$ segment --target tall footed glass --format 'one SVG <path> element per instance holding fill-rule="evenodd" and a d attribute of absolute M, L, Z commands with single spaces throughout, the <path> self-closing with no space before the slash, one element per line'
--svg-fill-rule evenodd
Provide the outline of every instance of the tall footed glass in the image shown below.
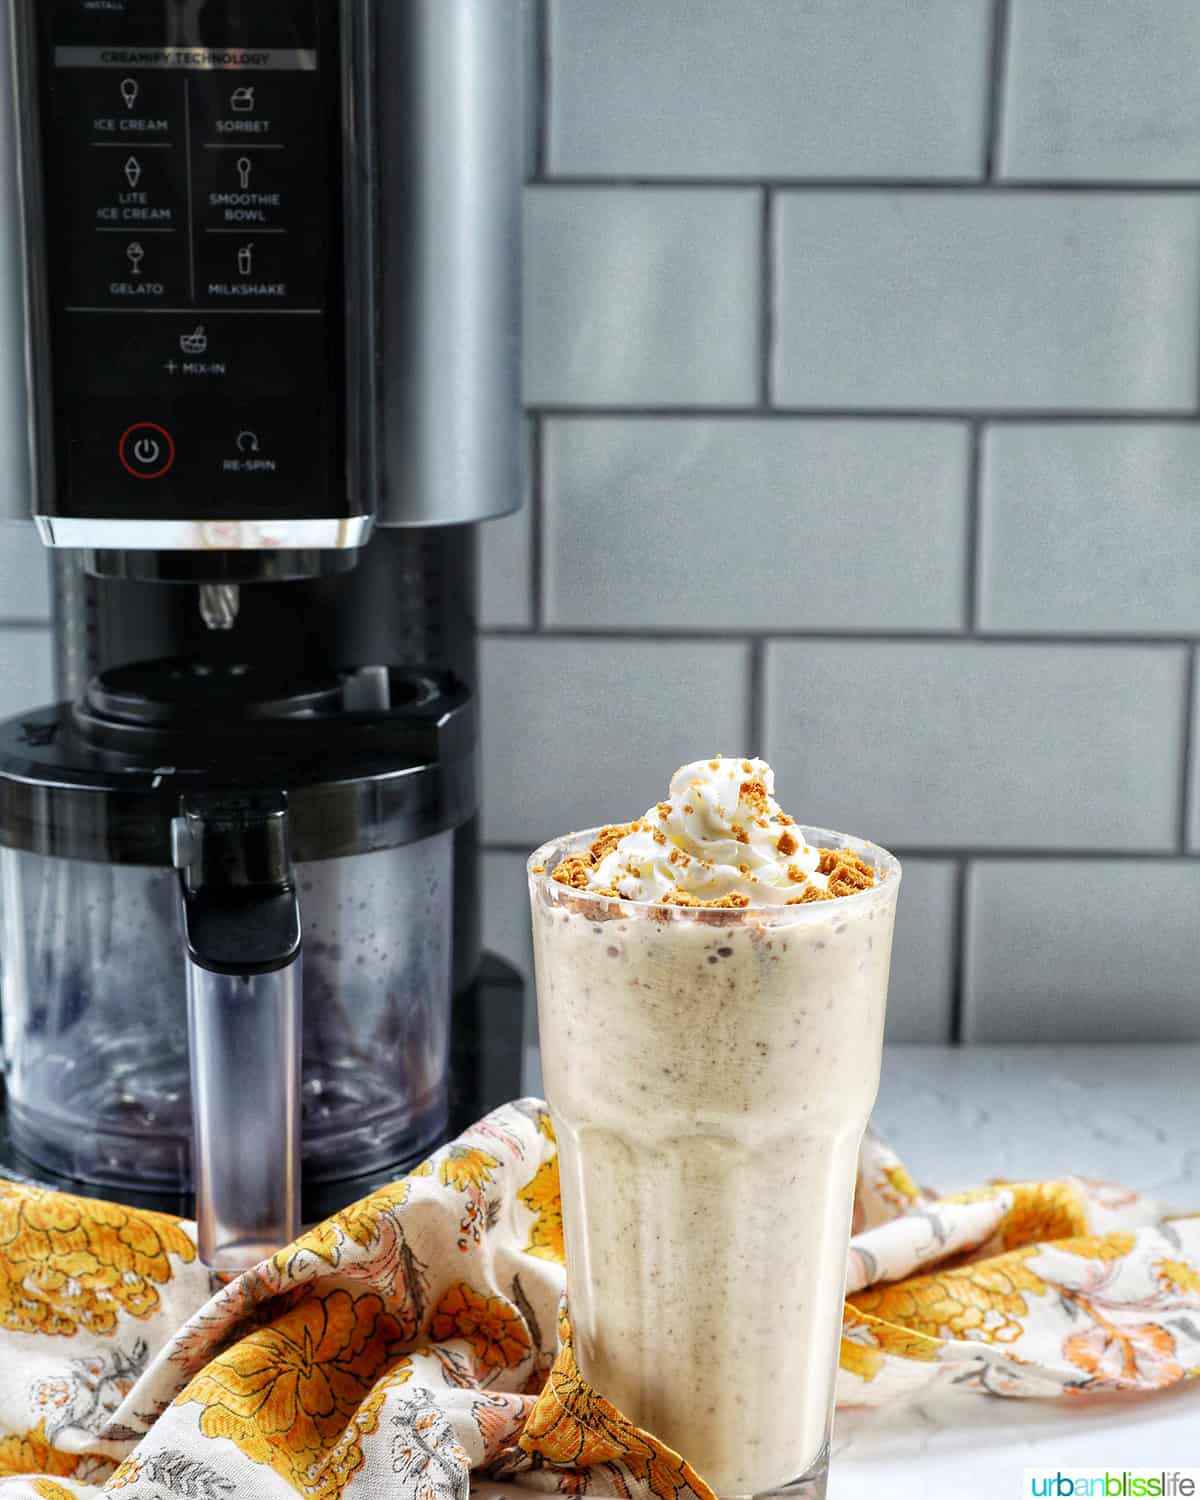
<path fill-rule="evenodd" d="M 900 863 L 880 847 L 820 828 L 798 827 L 810 846 L 851 849 L 875 870 L 875 886 L 834 900 L 732 909 L 653 905 L 573 889 L 550 878 L 559 861 L 590 846 L 598 829 L 551 842 L 531 856 L 529 871 L 544 1083 L 559 1145 L 569 1310 L 581 1373 L 632 1420 L 676 1449 L 721 1497 L 773 1494 L 824 1496 L 858 1148 L 877 1088 Z"/>

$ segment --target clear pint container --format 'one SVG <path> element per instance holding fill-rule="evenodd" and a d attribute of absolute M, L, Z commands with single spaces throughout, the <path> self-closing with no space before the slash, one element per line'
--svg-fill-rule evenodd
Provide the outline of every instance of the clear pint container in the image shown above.
<path fill-rule="evenodd" d="M 182 1193 L 192 1188 L 192 1108 L 189 1075 L 187 964 L 181 932 L 179 877 L 174 869 L 58 858 L 1 847 L 0 1005 L 10 1128 L 15 1147 L 39 1167 L 86 1182 L 127 1189 Z M 303 930 L 300 1091 L 302 1165 L 306 1183 L 350 1176 L 418 1157 L 444 1128 L 447 1114 L 453 832 L 449 830 L 391 849 L 295 865 Z"/>

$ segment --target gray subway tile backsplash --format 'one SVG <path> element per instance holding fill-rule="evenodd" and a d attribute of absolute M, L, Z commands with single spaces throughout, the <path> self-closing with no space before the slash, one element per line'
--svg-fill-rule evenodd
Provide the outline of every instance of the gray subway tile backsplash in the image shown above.
<path fill-rule="evenodd" d="M 484 628 L 527 628 L 533 625 L 533 535 L 532 468 L 535 460 L 531 418 L 525 418 L 522 447 L 522 508 L 515 513 L 483 524 L 480 529 L 478 622 Z"/>
<path fill-rule="evenodd" d="M 577 629 L 786 630 L 799 628 L 956 630 L 962 627 L 967 516 L 968 433 L 965 424 L 745 419 L 639 419 L 565 419 L 548 420 L 543 441 L 545 486 L 544 581 L 547 626 Z"/>
<path fill-rule="evenodd" d="M 542 412 L 543 508 L 528 545 L 542 576 L 527 576 L 515 524 L 487 561 L 508 576 L 484 586 L 490 623 L 525 629 L 540 598 L 539 636 L 485 644 L 488 837 L 505 845 L 642 808 L 678 759 L 714 748 L 764 750 L 776 763 L 782 800 L 802 816 L 881 837 L 906 856 L 889 1020 L 892 1039 L 948 1039 L 960 1004 L 968 1040 L 1194 1035 L 1196 881 L 1200 876 L 1200 688 L 1188 643 L 1200 637 L 1200 532 L 1192 476 L 1200 470 L 1200 131 L 1193 102 L 1200 15 L 1186 0 L 940 2 L 884 8 L 864 0 L 545 1 L 548 95 L 540 115 L 545 173 L 529 203 L 527 399 Z M 517 855 L 489 854 L 490 940 L 528 963 Z M 970 868 L 970 947 L 963 953 L 962 869 Z M 1088 907 L 1072 890 L 1095 876 Z"/>
<path fill-rule="evenodd" d="M 15 715 L 25 709 L 52 701 L 54 694 L 52 636 L 48 626 L 7 626 L 0 630 L 0 719 Z"/>
<path fill-rule="evenodd" d="M 958 872 L 955 862 L 906 856 L 902 862 L 902 876 L 894 940 L 887 1008 L 886 1039 L 891 1042 L 937 1042 L 946 1040 L 952 1033 L 956 974 Z"/>
<path fill-rule="evenodd" d="M 527 402 L 554 405 L 712 405 L 753 403 L 759 386 L 761 194 L 751 189 L 540 187 L 527 189 L 526 211 L 524 388 Z"/>
<path fill-rule="evenodd" d="M 549 0 L 551 52 L 549 166 L 551 173 L 685 177 L 880 177 L 977 178 L 983 170 L 990 15 L 989 0 L 929 0 L 919 5 L 883 5 L 867 0 L 642 0 Z"/>
<path fill-rule="evenodd" d="M 980 860 L 968 873 L 963 1040 L 974 1042 L 1105 1040 L 1134 1042 L 1200 1040 L 1200 1007 L 1197 1003 L 1197 975 L 1200 970 L 1200 864 L 1180 861 L 1038 861 Z"/>
<path fill-rule="evenodd" d="M 1196 108 L 1196 80 L 1200 59 L 1200 10 L 1192 0 L 1010 0 L 1009 39 L 999 164 L 1004 177 L 1056 180 L 1197 181 L 1200 156 L 1200 115 Z"/>
<path fill-rule="evenodd" d="M 980 624 L 989 631 L 1082 634 L 1200 634 L 1200 506 L 1197 502 L 1197 480 L 1200 475 L 1200 426 L 1182 423 L 997 425 L 985 434 L 980 541 Z"/>
<path fill-rule="evenodd" d="M 766 671 L 766 751 L 778 774 L 783 801 L 802 807 L 804 819 L 914 849 L 1173 850 L 1178 839 L 1186 656 L 1182 647 L 1003 643 L 796 640 L 769 644 Z"/>
<path fill-rule="evenodd" d="M 32 524 L 20 522 L 0 522 L 0 622 L 47 621 L 50 615 L 50 569 L 49 554 L 39 539 Z"/>
<path fill-rule="evenodd" d="M 576 829 L 636 818 L 665 794 L 666 780 L 679 764 L 704 755 L 745 753 L 749 730 L 750 647 L 742 643 L 713 641 L 567 640 L 518 637 L 484 640 L 481 661 L 483 772 L 483 833 L 486 841 L 532 847 L 543 839 Z"/>
<path fill-rule="evenodd" d="M 1188 814 L 1188 826 L 1186 830 L 1187 846 L 1191 853 L 1200 854 L 1200 649 L 1193 647 L 1191 707 L 1192 719 L 1189 741 L 1191 763 L 1190 767 L 1188 804 L 1185 810 Z"/>
<path fill-rule="evenodd" d="M 1200 195 L 967 191 L 825 192 L 781 193 L 776 212 L 777 305 L 774 397 L 781 405 L 846 408 L 918 408 L 1187 411 L 1196 407 L 1200 349 Z"/>
<path fill-rule="evenodd" d="M 483 900 L 482 936 L 485 947 L 516 967 L 527 985 L 533 985 L 532 939 L 526 869 L 526 854 L 491 850 L 483 853 L 481 877 Z"/>

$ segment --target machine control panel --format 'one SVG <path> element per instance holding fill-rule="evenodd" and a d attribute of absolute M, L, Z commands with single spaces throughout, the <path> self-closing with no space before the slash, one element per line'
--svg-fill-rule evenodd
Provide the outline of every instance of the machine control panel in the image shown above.
<path fill-rule="evenodd" d="M 44 244 L 55 485 L 38 507 L 49 516 L 122 520 L 331 518 L 348 515 L 343 434 L 345 406 L 341 86 L 337 0 L 104 0 L 36 0 L 35 12 Z"/>

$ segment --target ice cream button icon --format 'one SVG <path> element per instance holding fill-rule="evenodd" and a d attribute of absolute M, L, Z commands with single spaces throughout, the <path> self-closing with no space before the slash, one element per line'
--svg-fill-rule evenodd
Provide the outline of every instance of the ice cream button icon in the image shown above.
<path fill-rule="evenodd" d="M 244 113 L 253 112 L 255 108 L 255 91 L 254 86 L 244 85 L 235 89 L 230 96 L 230 107 L 235 112 Z"/>
<path fill-rule="evenodd" d="M 252 243 L 244 245 L 237 250 L 237 262 L 238 272 L 240 276 L 246 277 L 252 274 L 253 268 L 254 247 Z"/>
<path fill-rule="evenodd" d="M 145 253 L 142 245 L 136 241 L 130 243 L 127 247 L 126 254 L 131 266 L 131 271 L 134 276 L 140 276 L 142 263 Z"/>

